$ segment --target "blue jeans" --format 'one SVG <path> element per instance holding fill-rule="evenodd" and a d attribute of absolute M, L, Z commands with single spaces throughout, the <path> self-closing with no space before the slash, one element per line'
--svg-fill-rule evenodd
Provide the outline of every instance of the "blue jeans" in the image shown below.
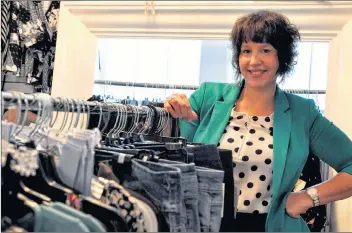
<path fill-rule="evenodd" d="M 182 149 L 178 151 L 177 151 L 174 153 L 169 152 L 168 154 L 162 157 L 163 158 L 169 161 L 176 161 L 186 163 L 194 163 L 194 154 L 187 151 L 189 150 L 185 149 Z"/>
<path fill-rule="evenodd" d="M 222 211 L 223 196 L 222 187 L 224 175 L 224 172 L 222 171 L 200 167 L 196 167 L 196 169 L 198 180 L 198 193 L 199 195 L 198 200 L 198 204 L 201 232 L 218 232 L 220 228 Z"/>
<path fill-rule="evenodd" d="M 186 228 L 187 232 L 200 232 L 200 224 L 198 206 L 198 181 L 194 163 L 188 164 L 172 161 L 160 159 L 158 163 L 164 163 L 169 165 L 180 169 L 182 174 L 181 179 L 181 187 L 183 191 L 184 195 L 184 200 L 182 204 L 183 210 L 181 213 L 181 218 L 186 218 Z"/>
<path fill-rule="evenodd" d="M 181 187 L 181 179 L 182 175 L 180 169 L 165 164 L 139 160 L 132 160 L 132 175 L 131 179 L 124 182 L 124 186 L 129 189 L 139 192 L 147 196 L 160 210 L 163 214 L 170 228 L 170 232 L 186 232 L 185 222 L 185 218 L 181 218 L 182 204 L 184 197 Z"/>

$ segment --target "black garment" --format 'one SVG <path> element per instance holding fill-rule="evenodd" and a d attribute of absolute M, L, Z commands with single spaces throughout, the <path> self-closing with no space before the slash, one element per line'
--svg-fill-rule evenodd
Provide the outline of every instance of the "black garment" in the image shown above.
<path fill-rule="evenodd" d="M 120 212 L 124 219 L 130 232 L 141 232 L 141 231 L 145 232 L 144 225 L 144 218 L 143 214 L 138 207 L 137 202 L 130 198 L 130 194 L 120 185 L 115 182 L 110 182 L 106 179 L 104 180 L 99 180 L 105 187 L 101 196 L 100 200 L 109 205 L 116 208 Z"/>
<path fill-rule="evenodd" d="M 227 232 L 232 231 L 232 227 L 234 216 L 234 185 L 232 155 L 232 151 L 230 150 L 219 149 L 219 154 L 222 164 L 222 166 L 224 170 L 224 182 L 225 186 L 224 199 L 223 207 L 224 205 L 223 213 L 223 217 L 221 221 L 220 232 Z"/>
<path fill-rule="evenodd" d="M 320 159 L 316 156 L 314 154 L 310 153 L 303 169 L 300 179 L 306 182 L 304 189 L 306 189 L 322 182 L 322 178 L 320 168 Z M 311 232 L 320 232 L 324 227 L 326 223 L 327 209 L 326 205 L 321 205 L 323 206 L 314 207 L 308 210 L 305 214 L 301 215 L 306 222 Z"/>
<path fill-rule="evenodd" d="M 142 201 L 152 208 L 152 209 L 155 213 L 158 221 L 158 228 L 159 232 L 169 232 L 169 227 L 166 221 L 164 216 L 156 206 L 148 199 L 144 196 L 130 189 L 125 188 L 125 189 L 129 194 L 138 199 Z M 106 179 L 113 180 L 117 182 L 119 182 L 119 180 L 113 173 L 112 169 L 107 165 L 101 162 L 99 164 L 99 170 L 97 175 L 98 177 L 102 177 Z"/>
<path fill-rule="evenodd" d="M 35 214 L 33 213 L 29 213 L 14 222 L 13 224 L 18 227 L 22 228 L 29 232 L 33 232 L 34 230 L 35 218 Z"/>
<path fill-rule="evenodd" d="M 232 227 L 231 231 L 234 232 L 265 232 L 265 224 L 267 216 L 267 214 L 255 214 L 241 213 L 237 213 L 236 217 L 237 218 L 232 221 Z"/>
<path fill-rule="evenodd" d="M 194 162 L 196 166 L 204 167 L 212 169 L 221 170 L 223 171 L 222 163 L 220 158 L 218 149 L 217 149 L 216 145 L 193 145 L 195 146 L 190 146 L 186 147 L 187 152 L 192 153 L 193 153 L 194 157 Z"/>
<path fill-rule="evenodd" d="M 125 188 L 132 196 L 142 201 L 152 208 L 152 209 L 156 215 L 158 223 L 158 232 L 169 232 L 170 230 L 165 218 L 165 217 L 162 213 L 151 201 L 141 194 L 138 193 L 130 189 Z"/>

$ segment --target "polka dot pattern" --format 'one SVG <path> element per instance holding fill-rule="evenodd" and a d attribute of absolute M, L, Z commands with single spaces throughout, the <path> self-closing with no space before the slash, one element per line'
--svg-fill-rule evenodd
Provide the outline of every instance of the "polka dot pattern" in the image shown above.
<path fill-rule="evenodd" d="M 232 151 L 233 159 L 233 166 L 235 185 L 240 194 L 238 202 L 238 212 L 256 214 L 267 213 L 272 194 L 271 188 L 272 182 L 272 167 L 273 151 L 274 147 L 273 142 L 273 114 L 269 116 L 249 116 L 244 113 L 237 112 L 233 110 L 228 124 L 225 129 L 219 145 L 219 149 L 227 149 Z"/>

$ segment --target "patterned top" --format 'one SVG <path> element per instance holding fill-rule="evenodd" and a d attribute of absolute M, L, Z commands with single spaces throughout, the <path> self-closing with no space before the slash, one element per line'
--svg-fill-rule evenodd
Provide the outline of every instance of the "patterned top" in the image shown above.
<path fill-rule="evenodd" d="M 240 191 L 237 206 L 237 211 L 243 213 L 252 213 L 256 214 L 263 213 L 267 213 L 270 201 L 272 196 L 271 192 L 272 180 L 273 141 L 273 114 L 269 116 L 249 116 L 245 113 L 237 112 L 233 108 L 229 122 L 219 143 L 219 149 L 225 149 L 232 150 L 233 160 L 233 172 L 236 190 Z"/>

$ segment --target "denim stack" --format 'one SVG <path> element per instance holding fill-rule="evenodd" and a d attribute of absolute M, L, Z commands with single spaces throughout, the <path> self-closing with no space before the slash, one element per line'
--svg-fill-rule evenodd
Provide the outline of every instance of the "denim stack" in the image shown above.
<path fill-rule="evenodd" d="M 123 183 L 124 187 L 143 193 L 159 208 L 164 215 L 171 232 L 216 232 L 220 230 L 221 219 L 222 213 L 223 197 L 222 185 L 224 177 L 224 171 L 195 166 L 195 163 L 188 164 L 175 161 L 165 160 L 161 160 L 157 163 L 148 161 L 137 160 L 133 160 L 131 178 Z"/>

